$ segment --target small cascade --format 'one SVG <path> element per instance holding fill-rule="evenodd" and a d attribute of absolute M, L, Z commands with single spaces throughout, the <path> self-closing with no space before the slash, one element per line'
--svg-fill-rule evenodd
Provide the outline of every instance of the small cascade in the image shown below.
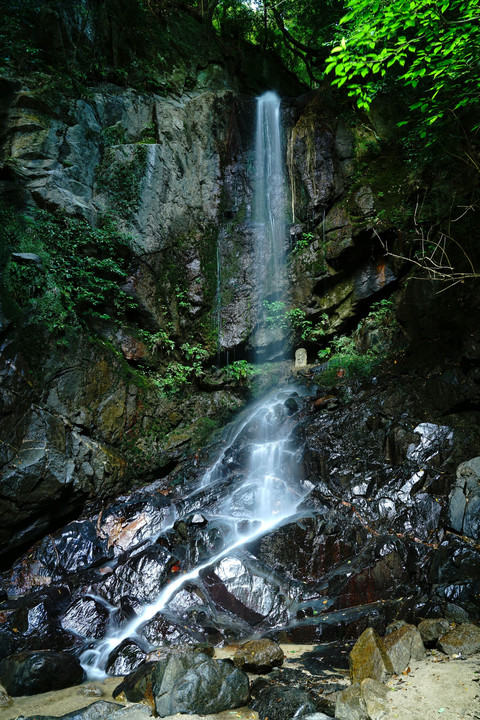
<path fill-rule="evenodd" d="M 220 530 L 222 537 L 222 547 L 209 557 L 167 584 L 154 602 L 145 606 L 128 624 L 121 627 L 111 626 L 107 636 L 97 644 L 84 651 L 81 657 L 82 665 L 90 678 L 103 678 L 110 653 L 126 639 L 138 639 L 143 625 L 164 609 L 182 586 L 199 576 L 201 571 L 233 553 L 242 546 L 265 534 L 293 515 L 307 492 L 298 474 L 295 453 L 290 446 L 290 433 L 293 426 L 285 410 L 285 399 L 293 393 L 289 391 L 278 391 L 257 403 L 240 417 L 226 436 L 226 445 L 184 507 L 192 507 L 192 498 L 196 493 L 201 503 L 205 489 L 218 486 L 221 491 L 226 483 L 231 491 L 222 497 L 213 495 L 214 499 L 200 508 L 210 525 Z M 174 509 L 176 519 L 187 518 L 181 500 Z M 245 465 L 245 474 L 236 471 L 242 461 Z M 158 535 L 152 538 L 152 543 L 158 539 Z"/>

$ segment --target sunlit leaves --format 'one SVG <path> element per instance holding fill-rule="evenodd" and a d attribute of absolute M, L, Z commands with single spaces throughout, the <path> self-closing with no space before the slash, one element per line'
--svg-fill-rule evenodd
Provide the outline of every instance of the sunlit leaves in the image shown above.
<path fill-rule="evenodd" d="M 418 110 L 424 118 L 425 126 L 432 125 L 450 112 L 478 105 L 480 90 L 480 0 L 472 0 L 394 0 L 372 3 L 368 0 L 348 0 L 347 12 L 341 21 L 342 35 L 327 59 L 325 72 L 331 75 L 333 84 L 339 87 L 348 82 L 349 94 L 356 98 L 360 107 L 367 109 L 379 86 L 379 80 L 386 76 L 416 91 L 419 101 L 411 104 L 411 110 Z"/>

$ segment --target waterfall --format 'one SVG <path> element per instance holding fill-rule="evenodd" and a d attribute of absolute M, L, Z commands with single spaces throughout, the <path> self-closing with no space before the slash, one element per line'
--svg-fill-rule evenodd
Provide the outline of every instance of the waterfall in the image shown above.
<path fill-rule="evenodd" d="M 261 327 L 265 302 L 283 302 L 286 293 L 285 214 L 286 202 L 283 145 L 281 135 L 280 98 L 273 92 L 268 92 L 257 99 L 255 155 L 255 175 L 253 205 L 253 215 L 256 229 L 255 266 L 259 308 L 259 324 Z M 279 356 L 278 348 L 274 354 L 271 345 L 282 341 L 282 334 L 279 328 L 261 329 L 256 344 L 265 347 L 264 359 L 272 359 Z"/>
<path fill-rule="evenodd" d="M 145 606 L 132 620 L 122 627 L 111 625 L 105 638 L 82 652 L 81 662 L 90 678 L 104 677 L 109 654 L 127 638 L 138 639 L 143 625 L 166 607 L 178 590 L 188 581 L 198 577 L 201 571 L 233 553 L 247 543 L 268 532 L 295 513 L 307 492 L 297 471 L 296 457 L 290 438 L 293 423 L 284 403 L 293 391 L 276 391 L 247 409 L 224 436 L 224 448 L 188 498 L 184 498 L 175 505 L 175 518 L 185 519 L 199 510 L 212 526 L 221 529 L 222 546 L 214 549 L 210 555 L 165 586 L 155 601 Z M 283 297 L 285 278 L 284 246 L 285 242 L 283 161 L 280 137 L 280 99 L 273 93 L 268 93 L 258 99 L 256 134 L 254 210 L 258 229 L 257 246 L 257 263 L 260 300 Z M 219 497 L 221 489 L 228 488 L 223 497 Z M 209 491 L 218 487 L 219 493 Z"/>

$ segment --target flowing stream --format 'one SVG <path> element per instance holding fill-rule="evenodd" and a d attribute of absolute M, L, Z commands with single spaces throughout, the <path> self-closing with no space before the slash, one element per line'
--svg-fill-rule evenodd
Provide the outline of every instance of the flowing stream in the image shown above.
<path fill-rule="evenodd" d="M 293 392 L 289 391 L 278 390 L 256 403 L 239 418 L 225 437 L 225 446 L 192 495 L 197 493 L 200 501 L 205 490 L 218 487 L 220 493 L 228 479 L 228 492 L 221 497 L 210 494 L 210 504 L 199 508 L 208 522 L 222 528 L 222 547 L 215 549 L 212 554 L 165 586 L 155 601 L 145 606 L 123 627 L 111 627 L 104 639 L 82 653 L 81 662 L 90 678 L 104 677 L 109 654 L 128 638 L 137 639 L 142 626 L 166 607 L 178 590 L 190 580 L 196 579 L 204 569 L 235 552 L 240 547 L 266 533 L 295 513 L 306 492 L 297 471 L 295 448 L 289 436 L 292 428 L 285 407 L 285 400 Z M 258 99 L 255 162 L 256 174 L 254 199 L 255 221 L 260 228 L 258 258 L 269 259 L 269 263 L 261 263 L 259 296 L 261 300 L 275 293 L 283 292 L 284 264 L 284 219 L 279 205 L 284 193 L 280 119 L 280 99 L 273 93 L 267 93 Z M 175 516 L 180 519 L 192 514 L 191 503 L 188 511 L 180 509 L 179 503 L 175 509 Z M 270 272 L 265 272 L 266 264 L 270 266 Z"/>

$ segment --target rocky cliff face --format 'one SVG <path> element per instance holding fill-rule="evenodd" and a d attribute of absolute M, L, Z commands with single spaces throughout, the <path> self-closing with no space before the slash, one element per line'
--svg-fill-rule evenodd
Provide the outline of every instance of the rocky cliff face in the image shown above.
<path fill-rule="evenodd" d="M 10 200 L 30 212 L 37 208 L 84 219 L 99 227 L 108 215 L 128 240 L 132 263 L 123 290 L 136 302 L 136 310 L 124 316 L 121 326 L 100 321 L 70 340 L 67 350 L 41 334 L 26 337 L 22 320 L 10 313 L 8 301 L 0 314 L 3 331 L 1 349 L 2 397 L 2 543 L 14 548 L 29 542 L 80 509 L 89 498 L 103 499 L 128 487 L 131 482 L 164 474 L 181 461 L 194 455 L 209 433 L 244 402 L 244 393 L 214 376 L 194 388 L 194 397 L 179 399 L 158 390 L 158 379 L 174 358 L 178 365 L 201 349 L 204 358 L 241 358 L 269 342 L 265 326 L 257 327 L 258 294 L 254 281 L 252 174 L 255 101 L 250 91 L 268 85 L 265 77 L 252 83 L 227 54 L 219 58 L 218 51 L 178 64 L 175 86 L 159 95 L 107 83 L 86 89 L 81 97 L 49 92 L 47 82 L 33 88 L 31 78 L 3 77 L 0 122 L 2 156 L 1 189 Z M 385 257 L 385 245 L 397 243 L 401 221 L 398 209 L 410 200 L 416 180 L 391 145 L 382 144 L 380 124 L 368 129 L 354 117 L 340 119 L 326 93 L 318 92 L 283 100 L 284 143 L 291 195 L 286 210 L 286 239 L 291 307 L 327 335 L 354 326 L 367 311 L 371 301 L 391 293 L 404 273 L 403 263 Z M 405 331 L 418 326 L 415 291 L 408 287 L 401 308 Z M 298 332 L 282 331 L 289 349 L 302 340 Z M 474 373 L 478 341 L 468 351 Z M 293 95 L 292 78 L 282 77 L 283 87 Z M 421 307 L 436 303 L 429 289 Z M 319 347 L 306 340 L 311 360 Z M 455 300 L 447 295 L 442 307 L 450 307 Z M 426 319 L 419 334 L 428 332 Z"/>

